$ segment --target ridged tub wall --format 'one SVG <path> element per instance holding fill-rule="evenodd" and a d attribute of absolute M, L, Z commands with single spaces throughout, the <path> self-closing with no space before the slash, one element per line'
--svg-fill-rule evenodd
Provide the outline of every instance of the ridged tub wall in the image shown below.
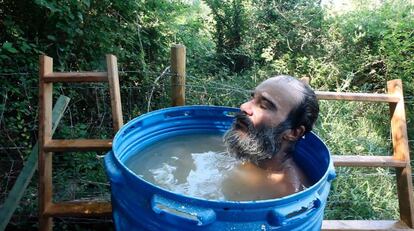
<path fill-rule="evenodd" d="M 256 201 L 222 201 L 208 200 L 177 194 L 152 184 L 135 175 L 124 163 L 132 156 L 137 154 L 141 150 L 159 141 L 167 138 L 185 134 L 206 133 L 223 134 L 231 125 L 234 119 L 233 114 L 239 109 L 224 107 L 202 106 L 187 106 L 164 109 L 146 114 L 131 121 L 118 132 L 113 143 L 113 150 L 105 156 L 105 165 L 108 177 L 111 183 L 111 187 L 114 222 L 117 230 L 301 230 L 320 230 L 323 218 L 323 212 L 330 189 L 331 181 L 336 177 L 328 149 L 320 139 L 312 133 L 307 134 L 298 144 L 296 148 L 295 160 L 314 183 L 312 186 L 301 192 L 281 198 Z"/>

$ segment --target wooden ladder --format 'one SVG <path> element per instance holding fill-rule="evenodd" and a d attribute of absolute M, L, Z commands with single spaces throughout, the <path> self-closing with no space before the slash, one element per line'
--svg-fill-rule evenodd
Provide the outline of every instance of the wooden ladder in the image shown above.
<path fill-rule="evenodd" d="M 116 57 L 112 55 L 106 55 L 107 67 L 107 72 L 53 72 L 53 58 L 41 54 L 39 60 L 40 64 L 39 71 L 39 154 L 38 162 L 39 180 L 39 230 L 52 230 L 53 224 L 53 217 L 74 216 L 110 216 L 112 210 L 110 202 L 96 202 L 92 201 L 76 202 L 53 202 L 52 177 L 52 152 L 75 151 L 104 151 L 112 148 L 112 139 L 86 139 L 58 140 L 52 138 L 52 105 L 53 83 L 72 82 L 82 83 L 87 82 L 108 82 L 109 84 L 114 132 L 117 132 L 123 124 L 120 92 L 117 61 Z"/>
<path fill-rule="evenodd" d="M 396 168 L 396 173 L 398 197 L 400 213 L 400 220 L 324 220 L 322 230 L 410 230 L 414 228 L 414 213 L 413 190 L 407 130 L 402 84 L 402 80 L 396 79 L 387 82 L 387 86 L 388 94 L 354 93 L 320 92 L 315 92 L 319 100 L 339 100 L 389 103 L 390 108 L 391 126 L 393 152 L 393 156 L 371 156 L 349 155 L 333 155 L 334 166 L 363 167 L 391 167 Z"/>

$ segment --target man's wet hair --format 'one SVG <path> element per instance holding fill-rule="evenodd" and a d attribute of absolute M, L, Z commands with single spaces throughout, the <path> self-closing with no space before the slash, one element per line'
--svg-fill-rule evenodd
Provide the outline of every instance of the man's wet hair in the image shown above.
<path fill-rule="evenodd" d="M 300 90 L 303 95 L 303 97 L 299 104 L 290 111 L 287 117 L 287 121 L 289 121 L 292 128 L 296 128 L 302 125 L 305 127 L 305 134 L 311 131 L 318 117 L 319 111 L 319 105 L 316 96 L 315 92 L 311 89 L 309 85 L 291 76 L 285 75 L 278 75 L 277 78 L 288 81 L 288 82 L 293 81 L 297 83 L 301 89 Z"/>

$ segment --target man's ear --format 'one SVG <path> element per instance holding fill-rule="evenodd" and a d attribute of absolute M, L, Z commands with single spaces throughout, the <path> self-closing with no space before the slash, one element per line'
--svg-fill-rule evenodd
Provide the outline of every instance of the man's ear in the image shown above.
<path fill-rule="evenodd" d="M 289 129 L 289 131 L 282 137 L 285 139 L 289 141 L 296 141 L 301 138 L 304 134 L 306 129 L 305 128 L 302 124 L 301 126 L 295 128 Z"/>
<path fill-rule="evenodd" d="M 303 77 L 299 79 L 300 81 L 307 85 L 310 85 L 310 77 Z"/>

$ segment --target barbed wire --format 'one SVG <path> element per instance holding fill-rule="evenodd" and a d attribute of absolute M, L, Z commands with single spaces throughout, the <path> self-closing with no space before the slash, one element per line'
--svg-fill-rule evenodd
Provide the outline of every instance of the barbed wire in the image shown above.
<path fill-rule="evenodd" d="M 249 90 L 242 88 L 238 86 L 225 84 L 220 82 L 217 82 L 213 80 L 213 81 L 202 82 L 205 83 L 213 84 L 220 87 L 221 88 L 225 88 L 230 90 L 234 90 L 246 92 L 251 92 L 251 89 Z M 196 81 L 200 81 L 200 78 L 191 75 L 187 75 L 186 78 L 188 78 L 190 80 Z"/>
<path fill-rule="evenodd" d="M 186 86 L 194 93 L 200 93 L 205 94 L 212 90 L 216 90 L 241 93 L 246 95 L 249 94 L 251 89 L 245 89 L 245 86 L 227 84 L 214 79 L 201 78 L 187 73 L 186 77 L 188 81 L 187 83 L 179 86 Z M 170 73 L 167 66 L 162 73 L 156 72 L 137 70 L 123 70 L 118 73 L 122 75 L 141 73 L 146 73 L 156 76 L 151 86 L 145 86 L 144 89 L 147 89 L 147 111 L 151 110 L 150 109 L 154 92 L 157 87 L 164 86 L 160 82 L 167 80 L 167 77 L 174 76 L 174 74 Z M 96 192 L 75 192 L 76 197 L 82 197 L 84 196 L 106 198 L 110 192 L 107 188 L 103 189 L 102 188 Z M 395 174 L 391 173 L 358 173 L 362 178 L 367 177 L 395 177 Z M 79 179 L 75 183 L 83 185 L 90 184 L 105 187 L 109 186 L 108 182 L 101 182 Z M 109 88 L 105 85 L 98 85 L 94 86 L 86 85 L 81 86 L 71 86 L 68 88 L 73 88 L 82 89 L 87 88 L 104 90 Z M 356 174 L 351 174 L 345 171 L 337 171 L 338 177 L 345 178 L 354 178 Z M 353 203 L 353 200 L 341 200 L 335 199 L 341 197 L 332 197 L 333 199 L 328 200 L 328 203 Z M 15 150 L 19 149 L 28 151 L 32 149 L 20 146 L 15 146 L 13 147 L 1 147 L 0 150 Z M 143 89 L 143 86 L 136 86 L 132 85 L 128 86 L 123 85 L 120 89 L 128 90 Z M 23 73 L 0 73 L 0 76 L 23 75 L 29 75 L 32 73 L 27 72 Z M 23 160 L 17 160 L 13 161 L 5 160 L 0 160 L 3 163 L 7 162 L 14 166 L 25 161 Z M 414 96 L 405 96 L 404 98 L 408 103 L 414 101 Z M 63 197 L 65 192 L 56 192 L 56 197 Z M 65 166 L 59 162 L 54 162 L 54 167 Z M 38 89 L 38 86 L 29 87 L 29 89 Z M 0 192 L 0 195 L 7 195 L 7 192 Z M 369 204 L 373 202 L 369 201 L 365 201 L 360 204 L 364 203 Z M 0 89 L 7 89 L 7 87 L 0 87 Z M 409 140 L 411 144 L 414 140 Z M 88 223 L 89 219 L 84 221 Z M 101 223 L 101 219 L 96 219 L 100 221 Z M 410 161 L 414 164 L 413 160 Z"/>
<path fill-rule="evenodd" d="M 157 77 L 156 77 L 153 83 L 153 86 L 149 95 L 147 98 L 148 99 L 147 106 L 147 112 L 151 111 L 150 110 L 151 103 L 152 97 L 154 93 L 156 86 L 157 85 L 159 80 L 165 76 L 169 75 L 167 74 L 172 74 L 168 71 L 170 71 L 170 66 L 169 66 L 164 69 L 164 71 Z"/>
<path fill-rule="evenodd" d="M 231 85 L 216 81 L 217 80 L 210 80 L 202 79 L 193 75 L 187 74 L 186 77 L 189 81 L 195 82 L 197 84 L 188 83 L 177 85 L 179 86 L 183 86 L 191 88 L 206 89 L 211 89 L 227 91 L 232 91 L 240 93 L 246 94 L 250 93 L 251 89 L 246 89 L 237 85 Z M 108 89 L 108 86 L 97 83 L 93 83 L 95 84 L 91 84 L 80 86 L 71 86 L 67 88 L 80 89 Z M 148 88 L 155 89 L 158 81 L 152 84 L 152 86 L 122 85 L 120 88 L 124 90 L 128 90 L 137 89 L 141 90 L 144 88 Z M 414 102 L 414 96 L 404 96 L 405 103 L 409 104 L 410 103 Z M 123 74 L 134 73 L 142 73 L 142 70 L 133 70 L 129 71 L 125 71 L 119 72 Z M 161 73 L 163 77 L 166 76 L 174 76 L 174 74 L 167 72 L 163 72 L 165 73 Z M 36 90 L 39 87 L 35 86 L 24 86 L 28 89 Z M 31 74 L 29 73 L 7 73 L 8 75 L 19 74 Z M 151 91 L 146 98 L 151 98 L 154 90 Z M 159 72 L 155 72 L 147 71 L 146 73 L 157 74 L 158 76 Z M 6 90 L 9 88 L 2 86 L 0 89 Z M 204 84 L 198 84 L 201 80 Z M 2 74 L 5 75 L 5 73 Z"/>
<path fill-rule="evenodd" d="M 101 223 L 104 221 L 110 222 L 113 220 L 110 218 L 104 218 L 106 217 L 98 218 L 90 218 L 72 217 L 74 218 L 68 217 L 64 218 L 60 217 L 57 217 L 55 218 L 63 222 L 68 223 L 88 223 L 86 224 L 93 223 Z"/>
<path fill-rule="evenodd" d="M 0 73 L 0 76 L 5 76 L 20 75 L 27 75 L 34 74 L 34 72 L 17 72 L 13 73 Z"/>

